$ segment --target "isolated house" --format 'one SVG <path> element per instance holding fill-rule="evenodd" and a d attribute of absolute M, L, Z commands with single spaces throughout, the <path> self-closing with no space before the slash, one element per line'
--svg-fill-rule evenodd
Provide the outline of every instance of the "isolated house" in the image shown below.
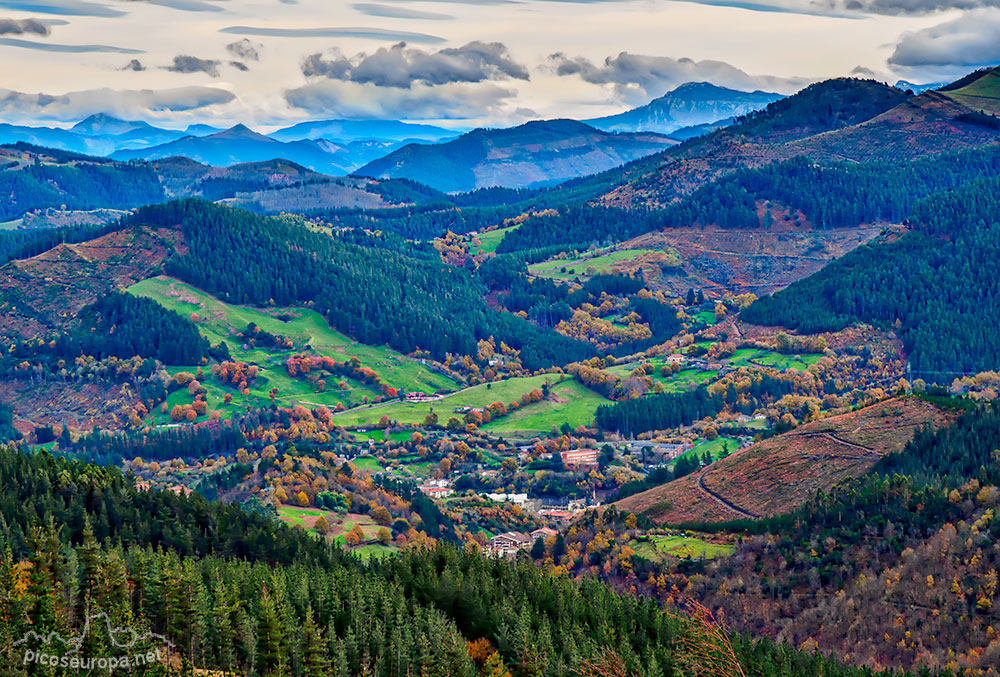
<path fill-rule="evenodd" d="M 596 469 L 598 466 L 598 450 L 590 450 L 582 449 L 562 452 L 562 458 L 564 467 L 575 470 L 583 470 Z"/>
<path fill-rule="evenodd" d="M 534 541 L 541 537 L 544 541 L 551 537 L 554 537 L 558 535 L 557 531 L 548 527 L 541 527 L 543 528 L 536 529 L 530 532 L 531 540 Z"/>
<path fill-rule="evenodd" d="M 521 533 L 513 532 L 508 532 L 492 537 L 488 543 L 487 550 L 501 556 L 506 556 L 511 555 L 527 547 L 533 542 L 530 536 Z"/>

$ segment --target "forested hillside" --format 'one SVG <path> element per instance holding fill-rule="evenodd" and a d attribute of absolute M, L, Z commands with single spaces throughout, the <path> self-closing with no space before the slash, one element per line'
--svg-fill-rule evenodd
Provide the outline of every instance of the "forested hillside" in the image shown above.
<path fill-rule="evenodd" d="M 764 297 L 743 312 L 743 320 L 759 324 L 787 326 L 807 333 L 843 327 L 852 322 L 865 322 L 897 327 L 918 376 L 941 380 L 942 372 L 974 372 L 994 369 L 1000 360 L 997 326 L 993 319 L 1000 308 L 1000 288 L 989 264 L 1000 253 L 994 231 L 1000 219 L 1000 181 L 995 179 L 978 182 L 925 199 L 915 207 L 911 219 L 915 231 L 895 241 L 881 242 L 859 248 L 816 274 L 770 297 Z"/>
<path fill-rule="evenodd" d="M 55 631 L 70 637 L 86 619 L 105 612 L 113 624 L 160 633 L 173 643 L 178 669 L 241 670 L 260 675 L 406 675 L 415 673 L 446 675 L 653 675 L 690 674 L 859 677 L 876 672 L 841 667 L 830 661 L 765 641 L 735 640 L 732 653 L 708 625 L 659 611 L 652 600 L 618 593 L 595 581 L 577 583 L 524 562 L 516 565 L 441 546 L 366 565 L 291 528 L 198 498 L 137 490 L 118 472 L 40 455 L 28 456 L 7 447 L 0 454 L 0 476 L 11 489 L 0 504 L 6 555 L 1 558 L 4 623 L 0 633 L 7 648 L 0 657 L 6 675 L 26 674 L 12 645 L 30 629 L 39 635 Z M 97 631 L 87 637 L 88 651 L 115 655 L 108 637 Z"/>
<path fill-rule="evenodd" d="M 146 165 L 124 165 L 101 159 L 42 149 L 20 144 L 13 148 L 0 148 L 0 193 L 9 196 L 0 202 L 0 221 L 6 221 L 22 215 L 30 210 L 62 205 L 70 209 L 93 209 L 105 207 L 124 209 L 160 201 L 164 198 L 164 192 L 156 172 Z M 57 163 L 43 162 L 35 156 L 35 151 L 45 150 L 44 155 L 54 156 Z"/>
<path fill-rule="evenodd" d="M 179 224 L 188 250 L 166 262 L 166 271 L 229 302 L 263 305 L 312 304 L 335 327 L 362 342 L 375 345 L 386 344 L 407 354 L 421 348 L 442 359 L 446 353 L 475 354 L 477 340 L 493 336 L 520 350 L 524 364 L 536 368 L 591 354 L 588 346 L 537 327 L 513 315 L 490 310 L 483 299 L 483 289 L 467 271 L 447 268 L 442 264 L 408 256 L 406 252 L 348 244 L 277 218 L 267 218 L 198 201 L 183 201 L 139 210 L 127 224 L 170 227 Z"/>
<path fill-rule="evenodd" d="M 984 674 L 997 668 L 1000 650 L 993 627 L 1000 617 L 996 583 L 998 522 L 994 519 L 1000 480 L 1000 460 L 995 449 L 1000 439 L 1000 417 L 995 404 L 978 408 L 966 402 L 967 412 L 947 428 L 920 430 L 903 451 L 883 457 L 868 474 L 841 486 L 788 515 L 756 522 L 730 523 L 710 527 L 747 533 L 741 553 L 691 581 L 713 602 L 745 619 L 739 625 L 762 628 L 807 646 L 849 655 L 868 663 L 883 663 Z M 741 595 L 725 593 L 735 584 Z"/>

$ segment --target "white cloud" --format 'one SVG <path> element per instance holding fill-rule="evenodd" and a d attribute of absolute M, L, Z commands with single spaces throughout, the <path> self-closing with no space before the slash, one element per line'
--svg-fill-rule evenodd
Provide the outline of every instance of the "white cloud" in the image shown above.
<path fill-rule="evenodd" d="M 622 52 L 616 56 L 607 58 L 598 65 L 583 57 L 571 58 L 561 52 L 549 56 L 549 67 L 559 76 L 578 76 L 587 83 L 611 86 L 620 99 L 633 104 L 646 103 L 651 98 L 657 97 L 683 83 L 695 81 L 709 81 L 717 85 L 744 90 L 754 90 L 758 89 L 783 93 L 791 93 L 812 82 L 803 78 L 785 78 L 770 76 L 753 76 L 725 62 L 711 60 L 697 61 L 687 58 L 674 59 L 669 57 L 641 55 Z"/>
<path fill-rule="evenodd" d="M 0 115 L 9 120 L 44 120 L 75 121 L 96 113 L 109 113 L 125 119 L 155 118 L 181 112 L 201 111 L 233 102 L 237 97 L 225 89 L 206 87 L 183 87 L 163 90 L 115 90 L 106 88 L 77 91 L 59 95 L 29 93 L 0 89 Z"/>
<path fill-rule="evenodd" d="M 0 35 L 15 35 L 32 34 L 44 36 L 48 36 L 51 32 L 49 25 L 42 21 L 32 18 L 20 20 L 4 18 L 0 20 Z"/>
<path fill-rule="evenodd" d="M 1000 63 L 1000 9 L 980 9 L 968 12 L 953 20 L 928 28 L 903 34 L 889 59 L 890 65 L 906 70 L 948 71 L 955 72 Z"/>
<path fill-rule="evenodd" d="M 167 70 L 177 73 L 187 74 L 194 73 L 205 73 L 213 77 L 219 77 L 218 67 L 221 62 L 217 60 L 203 59 L 187 55 L 179 55 L 174 57 L 173 63 L 169 66 L 163 67 Z"/>
<path fill-rule="evenodd" d="M 377 86 L 337 80 L 319 80 L 285 92 L 285 99 L 289 105 L 317 118 L 446 119 L 486 118 L 503 119 L 516 113 L 514 103 L 515 91 L 489 83 L 475 85 L 451 84 L 432 86 L 416 84 L 409 88 Z"/>
<path fill-rule="evenodd" d="M 337 51 L 327 60 L 320 54 L 313 54 L 305 59 L 302 69 L 307 77 L 318 77 L 372 84 L 384 87 L 409 87 L 418 82 L 433 85 L 461 82 L 471 83 L 495 79 L 529 80 L 528 69 L 512 59 L 506 47 L 500 43 L 472 42 L 462 47 L 444 49 L 434 52 L 407 47 L 405 43 L 399 43 L 389 48 L 382 48 L 371 54 L 362 53 L 350 58 L 344 56 Z"/>
<path fill-rule="evenodd" d="M 376 3 L 353 3 L 352 8 L 359 12 L 370 16 L 418 20 L 452 20 L 456 17 L 447 14 L 417 10 Z"/>

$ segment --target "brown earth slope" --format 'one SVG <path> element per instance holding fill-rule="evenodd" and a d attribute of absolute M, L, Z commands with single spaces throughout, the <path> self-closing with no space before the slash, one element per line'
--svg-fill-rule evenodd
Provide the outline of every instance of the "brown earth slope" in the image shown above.
<path fill-rule="evenodd" d="M 828 263 L 880 235 L 886 228 L 874 226 L 837 230 L 815 230 L 806 226 L 795 228 L 746 231 L 713 227 L 700 229 L 669 229 L 645 234 L 622 244 L 623 249 L 652 249 L 677 252 L 680 264 L 652 278 L 648 274 L 645 278 L 656 286 L 679 296 L 691 288 L 735 293 L 752 292 L 758 295 L 772 293 L 818 271 Z"/>
<path fill-rule="evenodd" d="M 801 505 L 819 490 L 828 491 L 841 481 L 863 475 L 884 455 L 902 450 L 917 429 L 928 423 L 939 427 L 950 420 L 945 413 L 924 401 L 910 396 L 888 401 L 856 411 L 804 425 L 788 433 L 765 440 L 714 464 L 702 471 L 648 491 L 624 499 L 616 504 L 620 510 L 646 514 L 658 523 L 674 523 L 768 517 L 786 513 Z"/>
<path fill-rule="evenodd" d="M 12 261 L 0 268 L 0 334 L 28 338 L 44 335 L 52 329 L 64 327 L 83 307 L 93 302 L 99 295 L 115 288 L 128 286 L 158 273 L 165 257 L 182 246 L 179 231 L 167 229 L 130 228 L 79 244 L 61 244 L 50 250 L 29 259 Z"/>

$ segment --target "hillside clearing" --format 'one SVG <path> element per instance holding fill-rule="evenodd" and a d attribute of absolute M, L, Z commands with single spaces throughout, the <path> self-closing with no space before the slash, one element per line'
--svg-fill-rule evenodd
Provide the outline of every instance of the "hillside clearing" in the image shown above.
<path fill-rule="evenodd" d="M 900 451 L 919 428 L 928 423 L 937 426 L 945 425 L 950 417 L 927 402 L 913 397 L 905 397 L 884 402 L 853 412 L 803 425 L 788 433 L 767 439 L 717 462 L 700 472 L 624 499 L 615 504 L 622 510 L 646 514 L 658 523 L 711 522 L 748 517 L 767 517 L 786 513 L 801 505 L 819 490 L 828 491 L 842 480 L 863 475 L 884 455 Z"/>

